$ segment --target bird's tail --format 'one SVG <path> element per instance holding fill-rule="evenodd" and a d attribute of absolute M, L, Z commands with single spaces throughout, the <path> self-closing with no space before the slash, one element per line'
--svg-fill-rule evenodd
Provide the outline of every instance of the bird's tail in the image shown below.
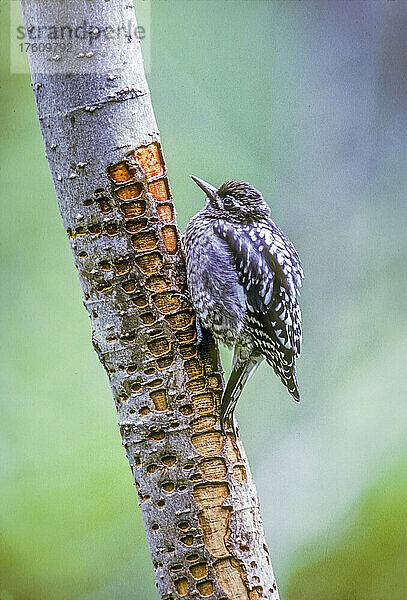
<path fill-rule="evenodd" d="M 234 432 L 233 414 L 238 400 L 246 383 L 253 374 L 263 359 L 263 357 L 256 356 L 243 361 L 239 360 L 239 351 L 235 350 L 233 365 L 233 369 L 227 382 L 222 398 L 220 414 L 221 427 L 224 434 L 225 433 L 225 425 L 231 424 Z"/>
<path fill-rule="evenodd" d="M 275 372 L 278 376 L 296 402 L 300 402 L 300 393 L 298 387 L 296 376 L 295 368 L 293 365 L 291 371 L 287 374 L 283 368 L 279 365 L 274 365 L 270 361 L 269 363 L 273 368 Z"/>
<path fill-rule="evenodd" d="M 300 394 L 297 383 L 295 371 L 293 371 L 290 378 L 285 382 L 284 382 L 289 392 L 296 402 L 300 402 Z"/>

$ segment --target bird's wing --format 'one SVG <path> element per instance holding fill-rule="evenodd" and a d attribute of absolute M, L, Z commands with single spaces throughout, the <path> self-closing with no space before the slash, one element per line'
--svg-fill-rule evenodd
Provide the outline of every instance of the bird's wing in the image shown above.
<path fill-rule="evenodd" d="M 295 398 L 300 399 L 295 379 L 294 362 L 300 351 L 301 337 L 301 315 L 296 296 L 303 276 L 299 258 L 293 246 L 270 219 L 269 221 L 258 224 L 234 226 L 219 220 L 214 226 L 215 233 L 227 244 L 239 275 L 239 281 L 245 292 L 247 307 L 247 324 L 255 344 Z"/>

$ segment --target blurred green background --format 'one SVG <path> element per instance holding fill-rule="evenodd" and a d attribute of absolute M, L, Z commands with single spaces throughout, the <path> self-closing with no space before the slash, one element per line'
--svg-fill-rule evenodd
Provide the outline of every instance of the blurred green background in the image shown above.
<path fill-rule="evenodd" d="M 298 372 L 303 402 L 297 407 L 269 369 L 263 366 L 245 391 L 237 409 L 241 432 L 257 483 L 267 535 L 283 600 L 402 600 L 407 592 L 407 409 L 406 230 L 407 4 L 403 2 L 336 2 L 155 0 L 142 8 L 151 45 L 148 77 L 182 229 L 202 204 L 203 196 L 187 177 L 191 172 L 217 185 L 230 178 L 248 180 L 262 190 L 271 205 L 274 218 L 294 242 L 302 258 L 306 276 L 303 290 L 304 342 Z M 107 379 L 90 342 L 90 327 L 50 180 L 28 75 L 9 75 L 9 6 L 1 1 L 1 145 L 2 217 L 0 221 L 1 277 L 0 600 L 74 599 L 93 600 L 155 599 L 156 593 L 140 513 L 121 441 Z M 224 353 L 226 369 L 231 357 Z"/>

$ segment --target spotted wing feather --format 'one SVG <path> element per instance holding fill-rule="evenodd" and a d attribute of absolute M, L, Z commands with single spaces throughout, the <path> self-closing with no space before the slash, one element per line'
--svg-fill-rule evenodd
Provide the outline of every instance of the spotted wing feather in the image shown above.
<path fill-rule="evenodd" d="M 255 225 L 235 227 L 223 222 L 218 222 L 215 226 L 215 233 L 227 243 L 239 276 L 239 281 L 245 292 L 247 307 L 247 324 L 259 353 L 263 354 L 294 398 L 300 400 L 295 375 L 295 358 L 300 354 L 301 334 L 301 314 L 296 298 L 303 274 L 298 255 L 293 246 L 272 221 Z"/>

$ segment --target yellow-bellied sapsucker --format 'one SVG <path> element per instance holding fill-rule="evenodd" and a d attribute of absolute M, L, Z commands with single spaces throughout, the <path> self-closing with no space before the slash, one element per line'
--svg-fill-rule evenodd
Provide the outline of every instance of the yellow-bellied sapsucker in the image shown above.
<path fill-rule="evenodd" d="M 226 182 L 218 189 L 196 177 L 190 176 L 207 195 L 206 205 L 188 224 L 185 236 L 185 249 L 189 292 L 200 326 L 210 330 L 216 339 L 234 348 L 233 369 L 226 386 L 221 403 L 221 423 L 223 431 L 225 423 L 233 423 L 233 412 L 244 385 L 264 358 L 272 367 L 295 400 L 300 398 L 295 375 L 295 358 L 300 354 L 301 334 L 301 314 L 297 299 L 303 276 L 299 257 L 293 245 L 270 218 L 270 210 L 259 191 L 248 183 L 233 181 Z"/>

